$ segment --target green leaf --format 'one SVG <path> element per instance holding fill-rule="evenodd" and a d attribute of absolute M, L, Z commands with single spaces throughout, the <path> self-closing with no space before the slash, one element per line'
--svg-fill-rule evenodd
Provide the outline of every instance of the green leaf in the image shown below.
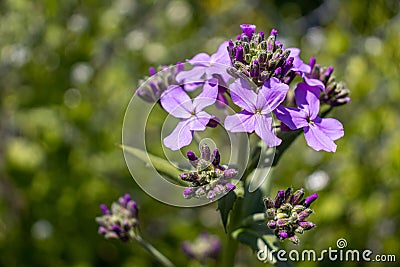
<path fill-rule="evenodd" d="M 146 163 L 147 166 L 152 166 L 158 171 L 168 176 L 169 179 L 181 185 L 188 186 L 188 183 L 187 183 L 179 178 L 179 176 L 181 173 L 179 170 L 172 165 L 166 160 L 157 156 L 154 155 L 146 151 L 132 147 L 129 146 L 119 145 L 120 148 Z"/>
<path fill-rule="evenodd" d="M 225 232 L 227 232 L 227 225 L 230 211 L 233 209 L 237 197 L 234 191 L 230 191 L 230 192 L 220 199 L 218 201 L 218 209 L 220 212 L 221 218 L 224 228 Z"/>
<path fill-rule="evenodd" d="M 276 253 L 280 248 L 279 248 L 277 239 L 270 229 L 264 224 L 259 224 L 255 223 L 249 227 L 236 229 L 232 234 L 233 237 L 240 242 L 249 246 L 257 256 L 257 253 L 261 250 L 265 251 L 267 249 L 269 253 L 265 260 L 277 266 L 288 267 L 293 265 L 289 262 L 279 261 L 276 256 Z M 270 253 L 274 251 L 275 253 Z"/>

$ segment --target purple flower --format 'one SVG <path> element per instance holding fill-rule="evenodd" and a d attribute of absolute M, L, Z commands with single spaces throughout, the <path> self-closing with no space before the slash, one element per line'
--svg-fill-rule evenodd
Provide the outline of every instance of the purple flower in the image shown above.
<path fill-rule="evenodd" d="M 185 85 L 185 90 L 190 90 L 194 89 L 192 84 L 200 81 L 212 79 L 216 74 L 220 74 L 226 83 L 230 77 L 226 71 L 226 68 L 230 66 L 231 62 L 227 49 L 228 45 L 228 41 L 224 41 L 219 47 L 217 52 L 211 55 L 211 56 L 205 53 L 200 53 L 195 56 L 191 59 L 187 60 L 190 64 L 194 66 L 192 70 L 184 71 L 179 73 L 176 78 L 178 82 L 183 82 L 191 84 L 187 89 Z M 202 78 L 204 74 L 206 76 Z"/>
<path fill-rule="evenodd" d="M 206 129 L 207 125 L 213 116 L 202 110 L 206 107 L 215 103 L 218 91 L 218 84 L 217 79 L 212 79 L 205 83 L 203 89 L 202 93 L 195 98 L 192 101 L 187 93 L 179 86 L 170 86 L 166 92 L 161 97 L 161 104 L 163 108 L 173 116 L 180 119 L 180 121 L 170 135 L 164 138 L 164 144 L 172 150 L 177 150 L 190 144 L 192 140 L 194 131 L 203 131 Z"/>
<path fill-rule="evenodd" d="M 297 72 L 306 73 L 310 73 L 311 69 L 311 67 L 307 64 L 304 63 L 299 56 L 300 52 L 300 49 L 298 48 L 288 48 L 285 50 L 289 50 L 290 52 L 290 53 L 289 57 L 293 57 L 293 63 L 292 70 Z"/>
<path fill-rule="evenodd" d="M 295 90 L 295 97 L 298 108 L 290 108 L 280 105 L 275 111 L 276 116 L 280 120 L 292 130 L 303 128 L 306 141 L 308 145 L 317 151 L 324 150 L 330 152 L 336 152 L 336 145 L 334 141 L 342 137 L 344 134 L 343 126 L 338 120 L 330 118 L 321 119 L 318 115 L 320 104 L 319 98 L 320 92 L 320 88 L 316 86 L 312 87 L 303 82 L 298 84 Z"/>
<path fill-rule="evenodd" d="M 289 89 L 288 85 L 281 83 L 277 78 L 271 78 L 265 82 L 263 86 L 259 90 L 257 95 L 250 87 L 248 83 L 241 79 L 237 80 L 231 85 L 230 90 L 232 101 L 237 105 L 244 109 L 235 115 L 227 116 L 224 123 L 227 130 L 231 132 L 254 132 L 270 146 L 278 146 L 282 141 L 273 134 L 272 123 L 273 119 L 270 114 L 280 103 L 284 101 L 286 94 Z"/>

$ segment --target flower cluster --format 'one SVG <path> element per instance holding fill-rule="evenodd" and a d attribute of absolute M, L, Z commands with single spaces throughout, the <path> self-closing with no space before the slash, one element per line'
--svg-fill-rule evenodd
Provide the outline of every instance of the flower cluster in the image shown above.
<path fill-rule="evenodd" d="M 264 203 L 266 210 L 266 215 L 268 220 L 267 224 L 269 228 L 273 229 L 277 237 L 282 240 L 289 239 L 296 244 L 300 241 L 296 234 L 300 234 L 315 227 L 315 224 L 306 220 L 309 215 L 314 211 L 308 207 L 317 199 L 318 195 L 315 193 L 304 199 L 303 200 L 304 192 L 303 188 L 293 193 L 291 187 L 286 190 L 279 190 L 274 200 L 268 197 L 264 199 Z"/>
<path fill-rule="evenodd" d="M 300 57 L 300 48 L 287 48 L 277 39 L 278 31 L 273 29 L 267 37 L 263 31 L 256 32 L 256 25 L 241 24 L 242 33 L 234 40 L 224 41 L 219 47 L 217 52 L 211 55 L 200 53 L 190 59 L 185 67 L 180 63 L 169 71 L 167 82 L 160 82 L 156 87 L 154 82 L 149 84 L 147 89 L 139 88 L 137 94 L 141 97 L 156 101 L 160 99 L 161 106 L 170 114 L 179 120 L 176 127 L 164 140 L 164 144 L 172 150 L 177 150 L 190 144 L 196 131 L 204 131 L 209 127 L 223 126 L 230 132 L 256 133 L 269 147 L 278 146 L 283 142 L 274 131 L 280 120 L 281 130 L 303 130 L 307 144 L 317 151 L 323 150 L 329 152 L 337 151 L 335 141 L 344 135 L 343 125 L 335 119 L 324 119 L 326 112 L 320 112 L 322 104 L 332 107 L 343 105 L 350 101 L 348 89 L 332 75 L 333 67 L 325 68 L 315 63 L 315 58 L 311 58 L 309 64 L 304 63 Z M 205 110 L 214 105 L 220 108 L 226 108 L 231 102 L 241 110 L 235 114 L 219 118 Z M 292 85 L 293 81 L 299 81 L 297 84 Z M 294 94 L 287 94 L 293 90 Z M 165 79 L 162 73 L 161 80 Z"/>
<path fill-rule="evenodd" d="M 237 37 L 236 41 L 229 41 L 228 50 L 232 65 L 245 75 L 251 78 L 256 85 L 261 86 L 270 78 L 274 77 L 287 84 L 291 82 L 295 76 L 295 71 L 309 72 L 310 68 L 308 65 L 304 64 L 302 60 L 298 57 L 299 49 L 285 49 L 282 43 L 276 39 L 277 37 L 278 31 L 274 29 L 271 31 L 269 36 L 265 40 L 264 36 L 264 32 L 255 33 L 256 27 L 255 25 L 243 24 L 241 27 L 243 33 Z"/>
<path fill-rule="evenodd" d="M 114 238 L 119 239 L 125 242 L 133 240 L 136 234 L 136 230 L 139 224 L 138 217 L 138 210 L 136 202 L 132 200 L 130 194 L 126 194 L 118 199 L 118 203 L 114 202 L 111 207 L 110 211 L 105 204 L 101 204 L 100 208 L 103 214 L 102 216 L 96 218 L 96 222 L 100 225 L 97 231 L 101 234 L 106 238 Z"/>
<path fill-rule="evenodd" d="M 205 197 L 212 200 L 222 193 L 225 193 L 236 188 L 236 186 L 229 182 L 237 175 L 237 171 L 233 169 L 228 169 L 228 167 L 220 164 L 220 154 L 217 148 L 215 148 L 212 154 L 208 145 L 204 144 L 201 149 L 201 156 L 199 159 L 191 150 L 187 154 L 189 161 L 195 170 L 180 175 L 180 179 L 191 183 L 191 185 L 185 189 L 183 193 L 185 198 L 189 199 L 193 197 L 198 198 Z"/>
<path fill-rule="evenodd" d="M 200 262 L 204 262 L 208 259 L 217 259 L 221 249 L 221 243 L 218 237 L 210 234 L 206 232 L 202 232 L 193 242 L 188 241 L 182 242 L 182 250 L 189 258 L 194 259 Z"/>

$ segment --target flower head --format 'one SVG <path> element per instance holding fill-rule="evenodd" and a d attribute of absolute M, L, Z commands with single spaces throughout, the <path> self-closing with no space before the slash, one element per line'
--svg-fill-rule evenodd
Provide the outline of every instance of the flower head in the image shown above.
<path fill-rule="evenodd" d="M 320 94 L 320 88 L 316 86 L 312 87 L 304 83 L 299 83 L 295 91 L 295 97 L 298 108 L 293 108 L 285 107 L 281 105 L 274 111 L 278 119 L 292 130 L 303 129 L 306 141 L 309 146 L 318 151 L 323 150 L 330 152 L 336 152 L 336 145 L 334 141 L 340 138 L 344 135 L 343 125 L 338 120 L 330 118 L 321 118 L 318 116 L 320 104 L 319 96 Z"/>
<path fill-rule="evenodd" d="M 266 210 L 266 215 L 268 219 L 267 224 L 268 227 L 274 230 L 275 234 L 279 239 L 283 240 L 289 238 L 295 245 L 300 241 L 296 234 L 300 234 L 315 227 L 315 224 L 306 220 L 313 211 L 308 207 L 317 199 L 318 195 L 315 193 L 303 200 L 304 192 L 303 188 L 293 193 L 291 187 L 286 190 L 279 190 L 274 200 L 268 197 L 264 198 L 264 202 Z"/>
<path fill-rule="evenodd" d="M 234 103 L 243 109 L 241 112 L 226 117 L 224 125 L 227 130 L 231 132 L 254 132 L 270 146 L 278 146 L 282 141 L 277 137 L 275 135 L 272 128 L 273 119 L 270 114 L 279 104 L 283 102 L 289 89 L 288 85 L 280 82 L 277 78 L 272 78 L 265 81 L 263 85 L 259 90 L 257 94 L 251 89 L 249 83 L 242 79 L 237 79 L 230 87 L 230 94 Z"/>
<path fill-rule="evenodd" d="M 138 210 L 136 202 L 132 200 L 130 194 L 126 194 L 118 199 L 118 203 L 114 202 L 111 207 L 110 211 L 105 204 L 100 204 L 100 208 L 103 214 L 102 216 L 96 218 L 96 222 L 100 225 L 97 231 L 101 234 L 106 238 L 114 238 L 119 239 L 125 242 L 132 240 L 136 234 L 136 229 L 139 223 L 138 218 Z"/>
<path fill-rule="evenodd" d="M 215 119 L 215 117 L 202 110 L 215 103 L 218 91 L 218 83 L 216 79 L 212 79 L 205 83 L 203 89 L 202 93 L 192 100 L 186 92 L 179 86 L 170 86 L 161 97 L 161 104 L 163 108 L 173 116 L 180 119 L 180 121 L 170 135 L 164 138 L 164 144 L 172 150 L 177 150 L 190 144 L 192 140 L 194 131 L 204 131 L 206 128 L 209 122 Z"/>
<path fill-rule="evenodd" d="M 192 242 L 188 241 L 184 241 L 181 246 L 183 251 L 189 258 L 194 259 L 200 262 L 204 262 L 208 259 L 217 259 L 219 255 L 221 248 L 221 242 L 217 236 L 211 235 L 207 232 L 203 232 Z"/>
<path fill-rule="evenodd" d="M 297 48 L 285 49 L 282 43 L 276 40 L 277 34 L 277 30 L 273 29 L 268 37 L 265 40 L 264 32 L 255 33 L 256 25 L 241 24 L 242 33 L 235 42 L 231 40 L 228 44 L 228 51 L 233 66 L 245 75 L 253 80 L 253 82 L 259 86 L 263 85 L 267 79 L 274 77 L 287 84 L 291 82 L 297 73 L 310 72 L 310 67 L 302 62 L 299 56 L 300 50 Z"/>
<path fill-rule="evenodd" d="M 211 153 L 210 148 L 205 143 L 201 149 L 201 156 L 199 159 L 191 150 L 187 154 L 189 161 L 195 170 L 181 174 L 179 178 L 192 184 L 184 190 L 184 197 L 188 199 L 193 197 L 198 198 L 206 197 L 211 200 L 215 199 L 219 195 L 233 190 L 237 187 L 229 182 L 237 175 L 237 171 L 233 169 L 228 169 L 228 167 L 220 164 L 220 154 L 217 148 Z"/>

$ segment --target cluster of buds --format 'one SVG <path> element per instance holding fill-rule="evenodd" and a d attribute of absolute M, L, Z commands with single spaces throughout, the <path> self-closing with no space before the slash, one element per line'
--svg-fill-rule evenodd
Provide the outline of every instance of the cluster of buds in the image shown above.
<path fill-rule="evenodd" d="M 315 193 L 303 199 L 304 193 L 303 189 L 298 190 L 294 193 L 292 193 L 292 188 L 288 188 L 286 191 L 282 190 L 279 190 L 274 200 L 268 197 L 264 199 L 264 202 L 266 210 L 266 215 L 268 220 L 267 224 L 269 228 L 274 230 L 275 234 L 280 240 L 289 239 L 296 244 L 300 241 L 296 234 L 301 234 L 305 231 L 313 228 L 316 226 L 312 222 L 306 221 L 307 217 L 313 212 L 309 207 L 313 201 L 317 199 L 318 195 Z"/>
<path fill-rule="evenodd" d="M 201 157 L 199 158 L 191 151 L 187 152 L 187 156 L 191 165 L 196 169 L 193 171 L 187 172 L 180 175 L 181 179 L 192 184 L 184 190 L 184 196 L 187 200 L 193 197 L 198 198 L 206 197 L 211 200 L 215 199 L 219 194 L 229 192 L 237 187 L 229 182 L 229 181 L 237 175 L 237 171 L 234 169 L 228 169 L 228 166 L 220 165 L 220 154 L 217 148 L 211 153 L 209 146 L 205 144 L 201 147 Z"/>
<path fill-rule="evenodd" d="M 228 52 L 231 59 L 232 65 L 246 76 L 251 78 L 254 83 L 259 86 L 263 84 L 268 78 L 275 77 L 287 84 L 291 82 L 295 76 L 295 72 L 291 71 L 293 64 L 294 58 L 289 56 L 292 51 L 284 49 L 282 43 L 276 40 L 277 30 L 272 30 L 268 38 L 264 39 L 264 32 L 255 33 L 256 27 L 255 25 L 241 24 L 242 34 L 238 36 L 236 41 L 230 40 L 228 44 Z"/>
<path fill-rule="evenodd" d="M 221 243 L 218 237 L 210 234 L 206 232 L 202 232 L 193 242 L 187 241 L 183 242 L 181 247 L 184 253 L 190 258 L 204 263 L 208 259 L 217 259 L 221 249 Z"/>
<path fill-rule="evenodd" d="M 180 72 L 184 70 L 184 63 L 179 62 L 175 65 L 167 66 L 163 66 L 159 67 L 157 71 L 154 67 L 150 67 L 149 70 L 150 76 L 143 79 L 139 81 L 141 88 L 137 89 L 136 94 L 146 102 L 154 103 L 159 101 L 161 94 L 171 85 L 176 85 L 180 84 L 176 80 L 176 75 Z"/>
<path fill-rule="evenodd" d="M 102 216 L 96 218 L 96 222 L 100 225 L 97 231 L 101 234 L 106 238 L 114 238 L 119 239 L 125 242 L 130 241 L 134 239 L 136 235 L 137 229 L 139 223 L 138 218 L 138 210 L 136 202 L 132 200 L 130 194 L 126 194 L 118 199 L 118 203 L 114 202 L 111 207 L 111 211 L 105 204 L 101 204 L 100 208 L 103 214 Z"/>
<path fill-rule="evenodd" d="M 325 92 L 321 94 L 320 98 L 321 102 L 325 103 L 333 107 L 342 105 L 347 104 L 350 100 L 349 93 L 350 95 L 350 90 L 341 82 L 337 82 L 335 76 L 331 74 L 333 73 L 334 69 L 333 67 L 322 67 L 318 64 L 316 64 L 316 60 L 313 56 L 310 60 L 309 64 L 311 68 L 311 72 L 305 76 L 312 79 L 317 79 L 323 83 L 325 87 Z"/>

